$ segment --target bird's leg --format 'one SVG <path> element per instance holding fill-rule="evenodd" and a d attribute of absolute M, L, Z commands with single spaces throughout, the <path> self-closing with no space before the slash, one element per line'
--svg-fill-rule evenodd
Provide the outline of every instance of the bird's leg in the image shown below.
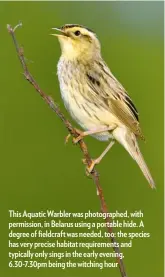
<path fill-rule="evenodd" d="M 96 164 L 99 164 L 102 159 L 114 144 L 115 142 L 113 139 L 103 152 L 97 159 L 92 160 L 92 162 L 89 167 L 88 165 L 87 168 L 86 167 L 88 173 L 92 173 L 91 172 Z"/>
<path fill-rule="evenodd" d="M 79 142 L 79 140 L 83 139 L 84 137 L 90 135 L 103 132 L 113 130 L 114 128 L 114 126 L 106 126 L 104 127 L 100 127 L 89 130 L 88 131 L 80 132 L 80 134 L 77 138 L 73 138 L 73 141 L 75 144 Z"/>

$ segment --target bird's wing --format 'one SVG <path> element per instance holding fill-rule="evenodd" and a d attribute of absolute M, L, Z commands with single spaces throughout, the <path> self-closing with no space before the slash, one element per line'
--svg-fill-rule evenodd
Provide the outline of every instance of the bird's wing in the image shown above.
<path fill-rule="evenodd" d="M 138 112 L 131 99 L 122 86 L 113 75 L 104 62 L 97 62 L 91 67 L 87 68 L 86 75 L 86 81 L 90 90 L 90 95 L 91 93 L 94 101 L 94 99 L 109 110 L 113 115 L 117 117 L 119 121 L 129 128 L 134 134 L 144 139 L 139 125 Z"/>

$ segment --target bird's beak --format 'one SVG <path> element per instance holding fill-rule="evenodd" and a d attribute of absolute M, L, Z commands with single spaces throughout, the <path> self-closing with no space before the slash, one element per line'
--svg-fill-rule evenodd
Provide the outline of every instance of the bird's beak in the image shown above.
<path fill-rule="evenodd" d="M 59 28 L 52 28 L 50 29 L 55 30 L 61 33 L 62 34 L 50 34 L 50 35 L 58 37 L 63 37 L 67 36 L 65 32 Z"/>

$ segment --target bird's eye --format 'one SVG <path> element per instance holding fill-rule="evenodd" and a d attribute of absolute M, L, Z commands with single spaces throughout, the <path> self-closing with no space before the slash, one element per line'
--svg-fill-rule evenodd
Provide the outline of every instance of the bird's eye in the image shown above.
<path fill-rule="evenodd" d="M 81 34 L 79 30 L 78 30 L 73 33 L 77 36 L 79 36 Z"/>

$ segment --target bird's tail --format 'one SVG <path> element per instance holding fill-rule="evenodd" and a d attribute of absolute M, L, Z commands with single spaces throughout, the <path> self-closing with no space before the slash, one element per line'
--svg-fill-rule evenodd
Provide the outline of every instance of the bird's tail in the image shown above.
<path fill-rule="evenodd" d="M 149 183 L 149 185 L 152 187 L 150 188 L 155 188 L 155 184 L 153 179 L 148 168 L 140 151 L 135 135 L 131 132 L 125 128 L 119 127 L 113 131 L 113 134 L 115 138 L 118 142 L 122 144 L 139 166 L 145 177 Z"/>

